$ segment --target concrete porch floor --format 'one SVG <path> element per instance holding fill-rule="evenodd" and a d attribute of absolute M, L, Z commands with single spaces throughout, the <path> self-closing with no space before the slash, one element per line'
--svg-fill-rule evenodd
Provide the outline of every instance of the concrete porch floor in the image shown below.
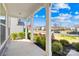
<path fill-rule="evenodd" d="M 46 56 L 46 52 L 44 51 L 32 42 L 30 40 L 26 40 L 24 39 L 22 40 L 13 40 L 15 41 L 12 40 L 8 45 L 8 49 L 6 51 L 5 55 L 8 56 Z"/>

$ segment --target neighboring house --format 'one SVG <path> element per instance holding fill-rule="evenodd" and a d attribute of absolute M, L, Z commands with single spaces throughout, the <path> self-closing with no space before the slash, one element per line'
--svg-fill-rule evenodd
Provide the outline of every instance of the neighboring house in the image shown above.
<path fill-rule="evenodd" d="M 33 29 L 38 31 L 39 30 L 45 31 L 45 26 L 38 26 Z"/>
<path fill-rule="evenodd" d="M 18 25 L 19 18 L 10 17 L 9 19 L 11 20 L 10 23 L 11 21 L 10 26 L 10 33 L 17 32 L 23 32 L 24 26 L 22 26 Z"/>
<path fill-rule="evenodd" d="M 79 31 L 79 25 L 77 24 L 78 25 L 74 25 L 74 30 Z"/>

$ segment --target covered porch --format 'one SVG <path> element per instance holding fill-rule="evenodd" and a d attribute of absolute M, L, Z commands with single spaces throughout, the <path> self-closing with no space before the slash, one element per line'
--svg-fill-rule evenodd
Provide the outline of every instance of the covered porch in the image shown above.
<path fill-rule="evenodd" d="M 31 3 L 27 4 L 23 4 L 19 3 L 20 4 L 15 3 L 11 4 L 7 3 L 6 4 L 2 4 L 3 7 L 6 13 L 5 18 L 6 16 L 5 20 L 6 18 L 6 25 L 5 23 L 6 31 L 6 38 L 2 45 L 1 44 L 0 51 L 0 55 L 13 56 L 51 56 L 52 55 L 51 46 L 51 33 L 50 18 L 50 12 L 51 12 L 49 7 L 51 4 L 46 3 L 48 4 L 37 3 L 35 4 Z M 45 7 L 46 9 L 46 51 L 44 51 L 40 48 L 34 44 L 34 39 L 33 41 L 34 33 L 33 30 L 34 32 L 33 28 L 34 30 L 33 26 L 34 22 L 33 17 L 34 17 L 34 13 L 36 13 L 41 7 Z M 9 35 L 10 35 L 9 31 L 10 27 L 9 28 L 10 24 L 8 20 L 10 20 L 9 16 L 10 17 L 14 17 L 25 18 L 31 18 L 32 22 L 31 23 L 32 28 L 31 29 L 31 40 L 28 40 L 27 37 L 27 23 L 26 26 L 25 39 L 23 40 L 15 40 L 13 41 L 9 40 Z"/>

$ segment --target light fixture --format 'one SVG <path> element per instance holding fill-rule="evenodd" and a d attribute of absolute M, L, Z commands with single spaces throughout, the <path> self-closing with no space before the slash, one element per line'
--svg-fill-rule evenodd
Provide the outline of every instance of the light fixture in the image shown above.
<path fill-rule="evenodd" d="M 21 12 L 19 12 L 19 16 L 18 25 L 22 26 L 26 25 L 24 23 L 24 21 L 22 21 L 21 14 Z"/>

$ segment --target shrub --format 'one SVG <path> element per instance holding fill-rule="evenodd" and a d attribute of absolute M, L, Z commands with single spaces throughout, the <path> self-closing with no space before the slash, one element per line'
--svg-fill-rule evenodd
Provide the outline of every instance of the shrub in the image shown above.
<path fill-rule="evenodd" d="M 38 38 L 39 39 L 38 37 L 40 36 L 38 34 L 34 34 L 34 40 L 36 43 Z"/>
<path fill-rule="evenodd" d="M 51 43 L 55 42 L 59 42 L 61 41 L 55 39 L 51 41 L 53 42 Z"/>
<path fill-rule="evenodd" d="M 18 35 L 19 40 L 20 39 L 24 39 L 25 37 L 25 33 L 23 32 L 19 32 Z"/>
<path fill-rule="evenodd" d="M 40 45 L 41 43 L 41 41 L 40 36 L 37 36 L 36 39 L 36 43 Z"/>
<path fill-rule="evenodd" d="M 16 40 L 17 38 L 17 33 L 12 33 L 10 38 L 13 40 Z"/>
<path fill-rule="evenodd" d="M 53 42 L 52 45 L 52 52 L 54 53 L 58 53 L 59 54 L 63 51 L 63 47 L 61 43 L 59 42 Z"/>
<path fill-rule="evenodd" d="M 79 42 L 77 43 L 72 43 L 72 44 L 76 50 L 77 51 L 79 51 Z"/>
<path fill-rule="evenodd" d="M 43 49 L 45 50 L 45 45 L 46 47 L 45 43 L 46 45 L 45 37 L 46 36 L 42 35 L 35 34 L 34 37 L 35 42 Z"/>
<path fill-rule="evenodd" d="M 41 47 L 45 50 L 46 44 L 46 40 L 45 36 L 42 36 L 40 40 Z"/>
<path fill-rule="evenodd" d="M 68 46 L 69 44 L 69 42 L 68 41 L 63 39 L 64 40 L 60 40 L 60 43 L 64 46 Z"/>
<path fill-rule="evenodd" d="M 27 36 L 29 40 L 30 38 L 31 40 L 31 33 L 28 32 Z"/>

